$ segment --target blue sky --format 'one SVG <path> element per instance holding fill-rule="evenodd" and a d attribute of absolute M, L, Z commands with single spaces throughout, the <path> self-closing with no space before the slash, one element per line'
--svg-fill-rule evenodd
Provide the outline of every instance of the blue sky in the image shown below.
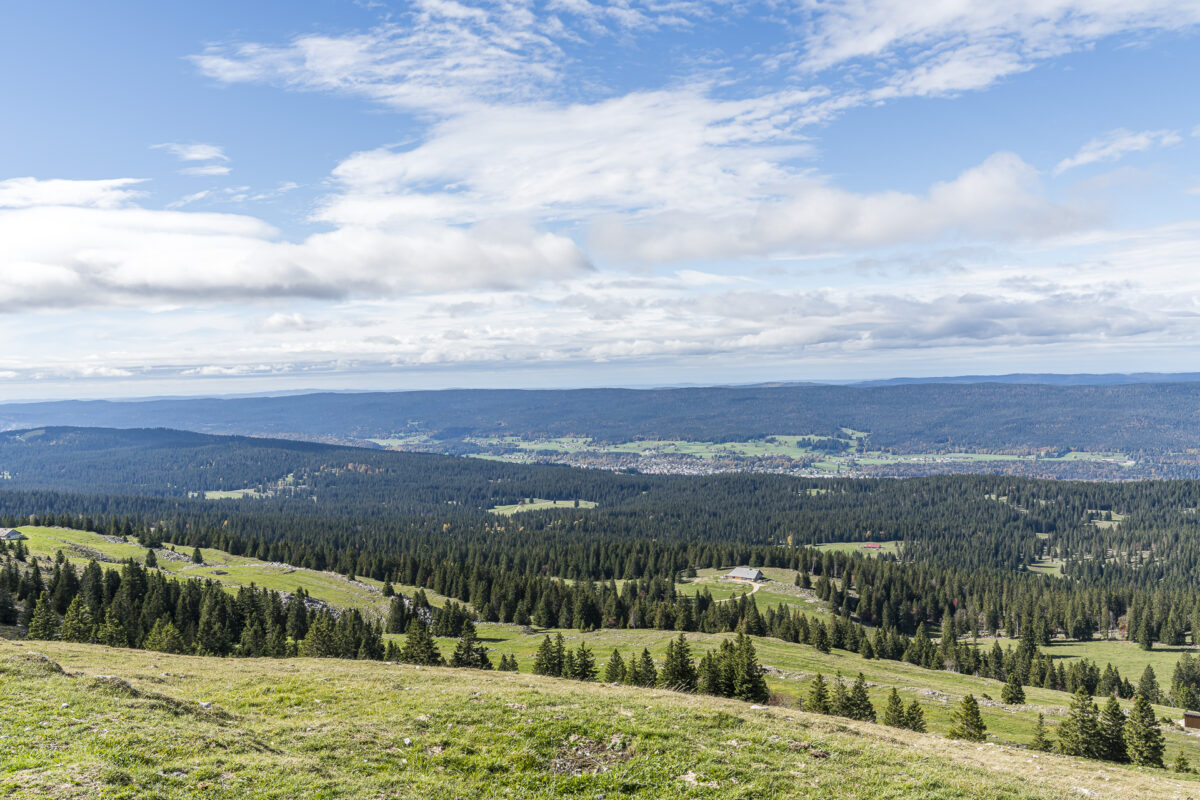
<path fill-rule="evenodd" d="M 185 394 L 303 388 L 632 385 L 1048 371 L 1193 371 L 1200 346 L 1200 56 L 1200 2 L 1056 0 L 1003 5 L 855 0 L 722 4 L 690 0 L 452 2 L 85 3 L 49 1 L 0 9 L 0 103 L 7 121 L 0 135 L 0 398 Z"/>

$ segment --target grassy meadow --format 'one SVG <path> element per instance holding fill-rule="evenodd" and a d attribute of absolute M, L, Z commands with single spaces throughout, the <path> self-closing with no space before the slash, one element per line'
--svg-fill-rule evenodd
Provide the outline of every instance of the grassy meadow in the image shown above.
<path fill-rule="evenodd" d="M 1083 761 L 994 744 L 969 744 L 778 707 L 758 708 L 735 701 L 530 676 L 337 660 L 214 659 L 62 643 L 0 642 L 0 795 L 18 800 L 224 798 L 499 798 L 777 798 L 925 800 L 1003 800 L 1079 797 L 1180 798 L 1200 793 L 1195 777 Z"/>

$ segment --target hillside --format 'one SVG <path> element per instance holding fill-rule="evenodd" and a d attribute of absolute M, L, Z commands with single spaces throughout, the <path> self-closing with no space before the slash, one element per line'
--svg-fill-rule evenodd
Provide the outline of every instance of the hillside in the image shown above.
<path fill-rule="evenodd" d="M 0 643 L 0 703 L 23 713 L 3 716 L 4 762 L 0 790 L 12 798 L 148 797 L 181 798 L 500 797 L 920 798 L 924 800 L 1094 797 L 1182 798 L 1196 793 L 1200 783 L 1159 772 L 1116 767 L 1004 747 L 961 743 L 775 707 L 759 709 L 733 701 L 518 675 L 329 660 L 222 660 L 56 643 Z"/>

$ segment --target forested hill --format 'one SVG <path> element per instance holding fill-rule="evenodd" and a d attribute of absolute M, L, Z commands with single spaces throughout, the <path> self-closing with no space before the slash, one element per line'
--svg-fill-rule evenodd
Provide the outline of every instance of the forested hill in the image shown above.
<path fill-rule="evenodd" d="M 509 390 L 463 390 L 347 394 L 327 393 L 280 397 L 135 401 L 76 401 L 1 405 L 0 430 L 57 425 L 120 427 L 167 427 L 206 432 L 335 439 L 351 442 L 419 433 L 450 443 L 469 436 L 590 437 L 600 441 L 621 442 L 644 438 L 723 442 L 786 434 L 844 435 L 843 429 L 868 432 L 870 447 L 912 453 L 948 451 L 1029 452 L 1063 449 L 1157 455 L 1200 447 L 1200 383 L 1175 383 L 1078 386 L 1004 383 L 924 384 L 866 387 L 812 385 L 688 388 L 653 390 L 602 389 L 525 391 Z"/>

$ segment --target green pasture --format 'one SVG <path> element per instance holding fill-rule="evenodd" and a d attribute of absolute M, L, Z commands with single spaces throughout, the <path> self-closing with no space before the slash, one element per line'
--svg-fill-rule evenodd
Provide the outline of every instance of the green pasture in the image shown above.
<path fill-rule="evenodd" d="M 540 498 L 531 498 L 520 503 L 491 507 L 489 511 L 496 514 L 507 516 L 520 512 L 557 509 L 591 509 L 597 506 L 596 502 L 584 500 L 552 500 Z"/>

